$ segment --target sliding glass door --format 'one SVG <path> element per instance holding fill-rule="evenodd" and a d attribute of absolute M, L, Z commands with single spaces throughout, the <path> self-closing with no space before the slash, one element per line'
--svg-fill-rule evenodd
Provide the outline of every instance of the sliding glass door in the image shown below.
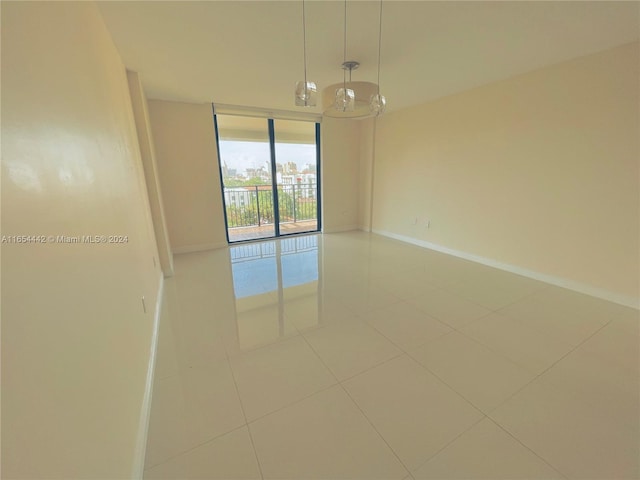
<path fill-rule="evenodd" d="M 275 141 L 276 177 L 279 212 L 279 229 L 281 234 L 287 234 L 314 231 L 318 231 L 318 169 L 316 139 L 316 124 L 309 122 L 274 120 Z"/>
<path fill-rule="evenodd" d="M 319 161 L 319 125 L 313 122 L 281 120 L 229 115 L 216 115 L 215 120 L 228 241 L 235 242 L 320 230 Z"/>
<path fill-rule="evenodd" d="M 228 238 L 230 242 L 272 237 L 276 236 L 274 207 L 275 203 L 272 177 L 271 144 L 267 119 L 224 115 L 216 115 L 216 122 L 220 168 Z"/>

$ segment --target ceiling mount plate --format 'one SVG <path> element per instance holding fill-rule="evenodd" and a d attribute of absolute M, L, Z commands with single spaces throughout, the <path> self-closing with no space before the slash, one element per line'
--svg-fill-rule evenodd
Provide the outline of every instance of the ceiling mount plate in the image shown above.
<path fill-rule="evenodd" d="M 359 66 L 359 62 L 355 61 L 345 61 L 341 66 L 342 69 L 352 71 L 352 70 L 356 70 Z"/>

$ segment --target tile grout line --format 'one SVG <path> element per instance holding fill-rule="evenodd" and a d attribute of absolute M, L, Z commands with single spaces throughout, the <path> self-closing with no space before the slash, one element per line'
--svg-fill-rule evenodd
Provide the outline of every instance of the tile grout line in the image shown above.
<path fill-rule="evenodd" d="M 241 395 L 240 394 L 236 379 L 235 374 L 231 365 L 231 361 L 227 358 L 227 365 L 231 374 L 234 384 L 239 403 L 245 420 L 245 424 L 253 450 L 255 459 L 258 466 L 259 471 L 261 479 L 264 480 L 264 475 L 260 461 L 257 452 L 250 427 L 248 421 Z M 228 357 L 228 351 L 226 356 Z"/>
<path fill-rule="evenodd" d="M 246 424 L 247 426 L 255 423 L 265 418 L 281 411 L 288 408 L 298 404 L 314 396 L 338 385 L 338 381 L 306 395 L 276 409 L 267 413 L 261 415 L 250 421 Z"/>
<path fill-rule="evenodd" d="M 187 454 L 198 448 L 203 446 L 233 432 L 247 426 L 246 421 L 246 417 L 243 410 L 243 416 L 245 416 L 245 423 L 208 439 L 174 455 L 172 455 L 159 462 L 144 468 L 143 471 L 147 471 L 157 467 L 177 458 Z M 177 372 L 167 375 L 157 380 L 161 381 L 181 375 L 181 371 L 185 369 L 207 370 L 212 367 L 208 366 L 183 365 L 185 366 L 177 366 Z M 217 359 L 216 362 L 226 362 L 229 369 L 231 368 L 227 350 L 224 347 L 224 343 L 223 341 L 224 354 L 224 358 Z M 233 376 L 233 372 L 231 372 L 239 402 L 242 410 L 242 405 Z M 151 407 L 153 409 L 153 403 Z"/>
<path fill-rule="evenodd" d="M 533 454 L 534 456 L 538 458 L 558 474 L 565 479 L 569 478 L 563 474 L 557 467 L 552 464 L 530 447 L 524 443 L 505 428 L 501 425 L 493 418 L 489 415 L 487 415 L 488 420 L 490 421 L 512 438 L 519 444 L 523 446 L 527 450 Z"/>
<path fill-rule="evenodd" d="M 519 302 L 531 298 L 536 294 L 554 288 L 563 289 L 563 287 L 556 287 L 553 285 L 548 285 L 548 286 L 533 293 L 519 300 L 499 308 L 492 312 L 493 313 L 499 316 L 522 325 L 522 321 L 516 318 L 516 314 L 506 313 L 503 310 L 514 305 Z M 601 328 L 606 326 L 613 321 L 615 321 L 616 317 L 608 319 L 604 324 L 599 327 L 582 341 L 577 344 L 576 347 L 580 346 L 594 334 L 598 332 Z M 544 329 L 540 329 L 533 325 L 523 324 L 528 328 L 545 337 L 549 335 Z M 580 294 L 587 296 L 586 294 Z M 570 343 L 569 341 L 564 343 Z"/>
<path fill-rule="evenodd" d="M 490 415 L 492 414 L 526 388 L 536 381 L 553 367 L 575 351 L 586 342 L 608 326 L 611 321 L 610 319 L 606 324 L 603 325 L 564 355 L 554 362 L 548 367 L 533 378 L 533 379 L 517 390 L 511 395 L 487 414 L 487 417 L 500 428 L 535 455 L 551 467 L 563 477 L 568 478 L 555 466 L 549 462 L 534 450 L 519 439 L 504 427 L 495 419 Z M 552 386 L 553 390 L 557 390 L 556 387 Z M 587 402 L 587 405 L 591 406 L 591 404 Z"/>
<path fill-rule="evenodd" d="M 501 403 L 492 410 L 492 412 L 496 410 L 510 400 L 519 393 L 541 377 L 556 365 L 583 345 L 583 344 L 596 335 L 609 324 L 610 321 L 600 327 L 590 335 L 581 342 L 559 358 L 546 368 L 538 374 L 537 374 L 528 382 L 520 388 L 518 389 Z M 556 389 L 554 386 L 554 390 Z"/>
<path fill-rule="evenodd" d="M 368 423 L 393 454 L 409 475 L 411 475 L 411 470 L 407 468 L 407 467 L 387 441 L 373 424 L 367 415 L 365 414 L 357 403 L 349 393 L 343 384 L 328 366 L 305 337 L 305 340 L 311 349 L 334 377 L 338 383 L 337 383 L 353 404 L 361 413 Z M 371 368 L 381 365 L 401 356 L 401 354 L 386 361 Z M 358 374 L 353 376 L 360 375 Z"/>
<path fill-rule="evenodd" d="M 267 348 L 296 339 L 297 337 L 303 335 L 293 323 L 293 328 L 295 329 L 295 333 L 281 337 L 278 337 L 277 339 L 267 343 L 260 344 L 244 350 L 230 354 L 226 351 L 227 358 L 230 362 L 234 358 L 260 351 Z"/>
<path fill-rule="evenodd" d="M 524 366 L 495 349 L 491 346 L 487 345 L 464 332 L 460 329 L 447 324 L 451 328 L 465 337 L 504 359 L 535 376 L 531 381 L 535 380 L 539 376 L 543 374 L 564 358 L 610 323 L 613 320 L 608 320 L 605 324 L 600 327 L 576 346 L 571 349 L 548 367 L 541 372 L 537 373 Z M 547 286 L 507 305 L 499 308 L 466 323 L 460 328 L 464 328 L 478 321 L 491 315 L 497 315 L 506 319 L 516 322 L 520 324 L 517 320 L 510 316 L 500 312 L 505 308 L 525 299 L 531 297 L 537 293 L 548 288 Z M 541 335 L 547 338 L 547 333 L 532 327 L 524 326 Z M 522 390 L 518 389 L 516 393 Z M 524 387 L 530 383 L 529 381 Z M 446 335 L 452 332 L 448 332 Z M 564 342 L 568 344 L 569 342 Z"/>
<path fill-rule="evenodd" d="M 252 424 L 264 418 L 301 402 L 315 395 L 335 386 L 339 383 L 332 371 L 320 360 L 327 370 L 329 374 L 333 376 L 336 381 L 327 386 L 325 386 L 301 397 L 294 400 L 273 410 L 263 414 L 249 421 L 245 413 L 245 420 L 247 427 Z M 308 343 L 303 334 L 301 333 L 282 340 L 282 342 L 295 339 L 299 337 L 303 339 L 308 346 Z M 236 388 L 244 414 L 244 409 L 237 385 L 236 383 Z M 231 369 L 235 384 L 235 376 L 231 367 L 231 361 L 229 361 L 229 366 Z M 276 344 L 270 344 L 259 347 L 260 348 L 265 348 Z M 317 353 L 311 348 L 312 352 L 317 355 Z M 250 351 L 253 352 L 258 349 Z M 280 341 L 276 343 L 281 343 Z"/>
<path fill-rule="evenodd" d="M 455 331 L 474 343 L 505 361 L 523 371 L 533 376 L 532 381 L 538 376 L 535 372 L 533 372 L 519 363 L 500 352 L 496 350 L 492 347 L 486 345 L 480 341 L 459 330 Z M 525 383 L 528 384 L 529 382 Z"/>
<path fill-rule="evenodd" d="M 393 346 L 397 347 L 400 351 L 399 353 L 391 357 L 380 362 L 370 366 L 361 371 L 360 371 L 341 380 L 337 377 L 333 371 L 328 367 L 324 361 L 305 337 L 305 342 L 306 340 L 310 347 L 319 358 L 323 364 L 336 379 L 338 383 L 342 383 L 350 380 L 362 374 L 387 363 L 402 356 L 406 354 L 406 352 L 383 334 L 376 329 L 365 321 L 359 319 L 364 325 L 374 330 L 390 342 Z M 304 337 L 304 333 L 302 336 Z"/>
<path fill-rule="evenodd" d="M 410 476 L 412 476 L 412 472 L 405 464 L 396 452 L 391 446 L 381 433 L 376 427 L 371 420 L 366 414 L 360 407 L 342 383 L 340 383 L 340 386 L 344 392 L 346 394 L 353 404 L 363 416 L 367 422 L 393 454 L 402 466 Z"/>
<path fill-rule="evenodd" d="M 608 321 L 577 345 L 550 365 L 544 370 L 538 374 L 536 374 L 527 369 L 527 372 L 532 374 L 533 378 L 528 382 L 526 383 L 489 412 L 485 413 L 477 407 L 474 403 L 467 399 L 454 388 L 427 367 L 422 364 L 409 354 L 407 355 L 432 374 L 481 412 L 485 418 L 487 418 L 512 437 L 520 444 L 528 450 L 532 452 L 536 457 L 541 459 L 544 463 L 548 465 L 555 471 L 565 478 L 567 478 L 557 468 L 548 462 L 536 452 L 526 445 L 513 435 L 507 431 L 496 421 L 490 415 L 507 402 L 538 379 L 544 374 L 590 339 L 596 335 L 603 329 L 610 324 L 612 320 L 608 320 Z M 507 357 L 487 346 L 475 339 L 467 335 L 463 332 L 453 327 L 450 328 L 459 333 L 495 354 L 515 365 L 524 370 L 524 368 Z M 477 320 L 498 312 L 499 309 L 480 317 Z M 438 338 L 440 339 L 451 333 L 450 332 Z M 432 458 L 432 456 L 421 465 L 422 466 Z M 534 292 L 527 296 L 528 297 L 533 296 L 536 292 Z M 438 454 L 442 450 L 441 448 L 434 456 Z M 453 441 L 442 448 L 446 448 Z M 463 433 L 471 429 L 469 428 Z M 474 426 L 477 425 L 478 421 Z"/>
<path fill-rule="evenodd" d="M 494 423 L 496 423 L 494 419 L 489 414 L 494 411 L 506 402 L 511 396 L 506 400 L 493 408 L 487 414 L 483 411 L 470 400 L 468 399 L 427 367 L 419 362 L 409 354 L 406 355 L 435 377 L 471 405 L 483 415 L 478 421 L 474 423 L 437 451 L 417 467 L 416 471 L 456 441 L 463 435 L 475 427 L 481 422 L 486 419 L 488 419 Z M 524 446 L 528 450 L 532 452 L 536 457 L 540 458 L 543 462 L 551 467 L 555 471 L 565 478 L 557 469 L 534 451 L 514 437 L 514 439 Z M 525 388 L 530 382 L 521 388 Z M 506 433 L 513 437 L 508 431 Z M 499 424 L 498 427 L 504 430 Z M 536 380 L 535 378 L 530 381 Z"/>
<path fill-rule="evenodd" d="M 457 285 L 457 282 L 449 285 L 435 288 L 457 297 L 471 304 L 489 311 L 490 312 L 466 323 L 468 324 L 492 314 L 490 313 L 496 313 L 503 309 L 529 298 L 551 287 L 549 284 L 545 284 L 540 288 L 530 292 L 519 298 L 511 301 L 506 304 L 496 308 L 482 304 L 473 299 L 471 299 L 455 291 L 449 289 L 449 287 Z"/>
<path fill-rule="evenodd" d="M 548 289 L 551 285 L 543 283 L 543 286 L 528 293 L 523 296 L 496 308 L 482 304 L 473 299 L 471 299 L 460 293 L 450 289 L 450 287 L 458 285 L 460 282 L 454 282 L 444 286 L 437 286 L 436 288 L 449 294 L 457 297 L 476 306 L 481 307 L 492 313 L 496 312 L 521 301 L 529 298 L 542 291 Z"/>
<path fill-rule="evenodd" d="M 407 353 L 406 352 L 407 357 L 427 372 L 435 377 L 436 379 L 462 399 L 478 412 L 481 416 L 478 420 L 462 431 L 450 441 L 448 442 L 425 460 L 416 468 L 416 471 L 445 449 L 450 445 L 489 416 L 472 402 L 442 379 L 442 378 L 415 359 L 414 357 Z M 446 334 L 442 336 L 449 335 Z"/>
<path fill-rule="evenodd" d="M 508 361 L 523 370 L 534 376 L 534 380 L 538 375 L 538 373 L 529 367 L 511 358 L 491 345 L 488 345 L 461 330 L 453 329 L 470 340 L 488 350 L 492 353 Z M 501 314 L 496 312 L 492 312 L 478 319 L 478 321 L 491 315 L 496 315 L 501 316 L 508 320 L 512 320 L 512 319 Z M 546 338 L 546 335 L 537 330 L 518 323 L 518 325 L 535 332 Z M 463 327 L 466 328 L 468 324 Z"/>
<path fill-rule="evenodd" d="M 174 459 L 187 454 L 196 449 L 201 447 L 241 428 L 246 427 L 250 440 L 259 470 L 261 479 L 265 480 L 262 472 L 262 468 L 259 460 L 245 411 L 241 396 L 240 395 L 235 376 L 231 364 L 230 356 L 223 338 L 220 336 L 224 350 L 224 357 L 217 361 L 224 361 L 232 378 L 238 400 L 244 419 L 244 424 L 222 433 L 192 447 L 169 457 L 160 462 L 146 468 L 144 470 L 150 470 L 166 463 Z M 178 367 L 178 372 L 163 378 L 171 378 L 180 375 L 180 372 L 183 368 L 203 370 L 207 370 L 212 367 L 206 366 L 201 366 L 187 365 L 183 367 Z"/>
<path fill-rule="evenodd" d="M 482 417 L 465 429 L 444 445 L 422 462 L 414 471 L 418 472 L 417 471 L 438 455 L 447 448 L 454 443 L 462 436 L 474 428 L 483 421 L 488 418 L 482 411 Z"/>
<path fill-rule="evenodd" d="M 407 356 L 411 360 L 439 380 L 443 384 L 470 405 L 481 414 L 481 418 L 466 429 L 461 432 L 453 439 L 420 464 L 419 468 L 465 433 L 474 427 L 483 420 L 488 417 L 481 409 L 451 386 L 433 372 L 419 362 L 405 350 L 401 348 L 403 353 L 371 367 L 348 378 L 339 383 L 368 421 L 393 452 L 411 476 L 413 472 L 401 461 L 395 452 L 376 428 L 371 422 L 366 414 L 360 408 L 348 392 L 342 383 L 350 380 L 364 373 L 394 360 L 403 356 Z M 438 340 L 456 330 L 452 328 L 452 331 L 442 335 L 434 340 Z M 392 343 L 397 346 L 395 343 L 388 339 Z M 386 338 L 385 334 L 380 333 Z M 426 342 L 425 345 L 431 342 Z M 376 328 L 372 326 L 370 328 Z"/>
<path fill-rule="evenodd" d="M 404 301 L 411 306 L 416 309 L 423 314 L 455 330 L 459 329 L 448 323 L 444 320 L 432 313 L 427 312 L 418 306 L 412 303 L 411 300 L 420 296 L 416 296 L 411 298 Z M 486 310 L 486 312 L 477 317 L 472 319 L 465 322 L 463 326 L 464 327 L 494 313 L 494 311 L 484 306 L 471 302 L 467 300 L 462 297 L 459 298 L 462 300 L 471 303 L 475 306 Z M 444 291 L 447 293 L 452 293 L 450 292 Z"/>
<path fill-rule="evenodd" d="M 227 435 L 243 428 L 247 426 L 246 424 L 242 424 L 232 429 L 217 435 L 207 440 L 178 453 L 170 456 L 160 462 L 154 464 L 148 467 L 144 467 L 144 471 L 148 471 L 165 464 L 172 460 L 185 455 L 199 448 L 223 437 Z"/>
<path fill-rule="evenodd" d="M 367 422 L 385 444 L 408 473 L 411 475 L 411 471 L 407 467 L 395 451 L 374 425 L 366 414 L 362 410 L 360 407 L 349 393 L 342 383 L 365 372 L 358 373 L 344 380 L 340 380 L 324 361 L 305 337 L 305 341 L 327 369 L 334 377 L 344 392 L 362 415 L 363 415 Z M 402 354 L 393 357 L 364 371 L 370 370 L 393 360 L 401 356 Z"/>
<path fill-rule="evenodd" d="M 539 289 L 533 291 L 519 299 L 502 306 L 496 309 L 492 310 L 495 313 L 497 313 L 504 309 L 514 305 L 519 302 L 530 299 L 536 295 L 547 290 L 554 286 L 549 284 L 544 283 L 544 286 Z"/>
<path fill-rule="evenodd" d="M 447 328 L 455 330 L 454 328 L 437 318 L 424 312 L 404 299 L 401 300 L 401 301 L 389 306 L 379 308 L 371 311 L 380 310 L 385 310 L 401 303 L 415 309 L 422 315 L 428 317 L 428 319 L 433 321 Z M 406 349 L 390 338 L 385 333 L 380 330 L 367 319 L 363 319 L 362 321 L 388 340 L 390 342 L 405 353 L 409 353 Z M 412 349 L 419 348 L 438 339 L 452 332 L 446 332 L 434 338 L 426 341 L 417 346 L 409 348 Z"/>
<path fill-rule="evenodd" d="M 567 352 L 539 373 L 533 371 L 508 357 L 500 352 L 469 335 L 460 330 L 454 329 L 461 334 L 490 350 L 494 353 L 508 359 L 537 377 L 545 373 L 551 368 L 590 339 L 615 320 L 611 318 L 575 346 L 569 342 L 563 342 L 573 347 Z M 553 285 L 548 285 L 543 288 L 529 294 L 521 299 L 492 311 L 492 312 L 477 319 L 479 320 L 493 314 L 515 323 L 527 329 L 532 330 L 546 339 L 549 335 L 546 331 L 522 323 L 514 317 L 508 314 L 503 313 L 502 310 L 521 301 L 532 297 L 536 294 L 553 287 Z M 465 327 L 477 320 L 475 320 L 465 325 Z"/>
<path fill-rule="evenodd" d="M 457 395 L 481 414 L 481 415 L 486 416 L 485 412 L 481 410 L 478 406 L 459 392 L 454 387 L 450 385 L 443 379 L 438 375 L 426 366 L 421 363 L 414 357 L 410 354 L 406 353 L 407 357 L 431 375 L 432 375 L 440 382 Z M 445 334 L 445 336 L 449 334 Z"/>

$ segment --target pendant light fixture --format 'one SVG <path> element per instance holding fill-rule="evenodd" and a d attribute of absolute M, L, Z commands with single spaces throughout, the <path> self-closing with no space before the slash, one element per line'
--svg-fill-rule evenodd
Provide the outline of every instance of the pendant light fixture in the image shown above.
<path fill-rule="evenodd" d="M 344 37 L 343 62 L 342 66 L 343 70 L 343 83 L 342 87 L 337 89 L 335 95 L 335 100 L 334 105 L 336 110 L 340 112 L 353 112 L 355 108 L 355 94 L 353 89 L 347 88 L 346 75 L 347 68 L 349 70 L 350 82 L 351 84 L 351 71 L 359 66 L 358 62 L 347 62 L 346 58 L 347 42 L 347 0 L 344 1 Z"/>
<path fill-rule="evenodd" d="M 379 33 L 378 56 L 377 83 L 377 93 L 370 97 L 369 106 L 371 113 L 376 116 L 382 115 L 386 109 L 386 98 L 380 94 L 380 75 L 381 53 L 381 45 L 382 23 L 382 0 L 380 0 L 379 19 Z"/>
<path fill-rule="evenodd" d="M 303 34 L 303 50 L 304 72 L 304 80 L 296 82 L 295 97 L 295 105 L 307 107 L 316 106 L 316 101 L 317 87 L 315 82 L 307 81 L 306 41 L 306 29 L 305 6 L 305 0 L 302 0 L 302 12 Z"/>
<path fill-rule="evenodd" d="M 382 0 L 379 5 L 379 21 L 377 83 L 366 81 L 352 81 L 352 72 L 360 66 L 359 62 L 352 60 L 347 60 L 347 0 L 344 0 L 344 15 L 343 62 L 341 66 L 343 70 L 343 81 L 326 87 L 322 92 L 322 99 L 323 115 L 328 117 L 345 118 L 362 118 L 382 115 L 386 108 L 386 99 L 380 92 L 381 48 L 382 18 Z M 347 80 L 347 70 L 349 78 Z"/>

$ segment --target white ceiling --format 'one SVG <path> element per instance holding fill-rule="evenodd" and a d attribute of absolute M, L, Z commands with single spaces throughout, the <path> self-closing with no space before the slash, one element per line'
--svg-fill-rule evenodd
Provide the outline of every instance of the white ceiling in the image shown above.
<path fill-rule="evenodd" d="M 636 40 L 640 37 L 640 3 L 635 1 L 569 2 L 543 1 L 519 2 L 405 1 L 385 0 L 383 4 L 381 91 L 388 99 L 389 110 L 410 106 L 577 57 Z M 210 102 L 284 110 L 305 110 L 294 106 L 293 92 L 296 81 L 303 78 L 302 45 L 302 1 L 237 1 L 118 1 L 98 2 L 104 19 L 127 68 L 140 72 L 147 95 L 151 98 L 195 102 Z M 342 80 L 344 1 L 306 0 L 308 77 L 322 88 Z M 347 4 L 348 28 L 347 60 L 358 60 L 362 65 L 353 75 L 353 80 L 376 81 L 379 1 L 354 1 Z"/>

